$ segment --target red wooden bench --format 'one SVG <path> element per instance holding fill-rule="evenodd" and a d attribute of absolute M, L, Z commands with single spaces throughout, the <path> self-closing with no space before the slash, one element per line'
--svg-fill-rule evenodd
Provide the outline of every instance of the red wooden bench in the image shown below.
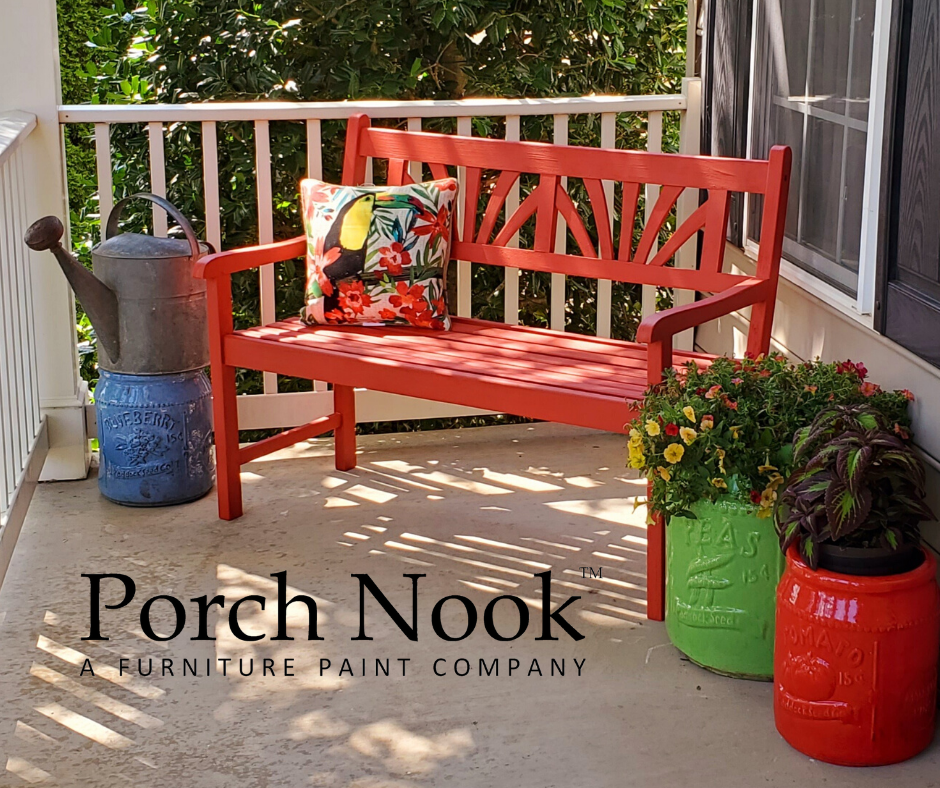
<path fill-rule="evenodd" d="M 306 238 L 212 254 L 197 263 L 195 275 L 207 280 L 220 517 L 229 521 L 242 515 L 240 465 L 331 429 L 335 434 L 335 468 L 346 471 L 356 466 L 354 388 L 360 387 L 621 433 L 648 385 L 660 382 L 664 368 L 692 359 L 707 364 L 711 356 L 673 350 L 673 335 L 744 307 L 752 307 L 747 349 L 756 353 L 768 351 L 783 236 L 791 157 L 789 148 L 773 147 L 768 162 L 559 146 L 372 128 L 368 117 L 359 114 L 349 120 L 342 183 L 363 184 L 368 157 L 388 160 L 388 184 L 408 183 L 410 162 L 426 163 L 435 178 L 447 177 L 447 166 L 466 167 L 462 221 L 454 224 L 453 260 L 712 293 L 697 301 L 646 317 L 630 342 L 454 317 L 452 332 L 439 332 L 408 327 L 308 327 L 295 318 L 236 332 L 233 327 L 230 274 L 305 255 Z M 240 448 L 235 383 L 236 367 L 327 381 L 333 385 L 335 413 L 261 441 Z M 760 252 L 753 278 L 721 272 L 731 191 L 764 195 Z M 665 528 L 654 522 L 648 533 L 648 617 L 661 621 L 664 613 Z M 707 198 L 656 252 L 653 248 L 674 205 L 685 188 L 707 191 Z M 583 179 L 599 236 L 596 247 L 560 179 Z M 602 180 L 622 182 L 625 230 L 616 247 Z M 538 185 L 501 227 L 497 227 L 508 193 L 522 172 L 538 175 Z M 660 184 L 660 194 L 635 249 L 633 227 L 641 184 Z M 665 267 L 677 249 L 699 231 L 703 233 L 698 270 Z M 558 215 L 565 219 L 581 254 L 553 253 Z M 507 243 L 533 215 L 535 226 L 532 249 L 511 248 Z M 478 211 L 484 171 L 500 172 L 483 211 Z"/>

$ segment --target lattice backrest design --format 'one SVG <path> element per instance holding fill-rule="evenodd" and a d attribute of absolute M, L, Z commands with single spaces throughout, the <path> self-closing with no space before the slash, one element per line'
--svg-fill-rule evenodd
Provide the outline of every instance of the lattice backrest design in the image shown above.
<path fill-rule="evenodd" d="M 454 257 L 464 260 L 575 275 L 709 291 L 726 288 L 736 278 L 721 273 L 731 191 L 764 193 L 773 188 L 773 169 L 766 161 L 747 161 L 616 150 L 578 148 L 370 128 L 366 117 L 360 116 L 349 120 L 356 144 L 348 146 L 344 182 L 363 182 L 366 158 L 388 159 L 388 185 L 413 183 L 409 167 L 414 161 L 427 166 L 433 178 L 448 177 L 448 167 L 463 167 L 462 217 L 455 231 Z M 699 269 L 657 273 L 699 230 L 704 234 Z M 659 246 L 659 240 L 684 190 L 706 190 L 707 196 Z M 637 241 L 635 235 L 641 190 L 648 182 L 661 187 Z M 515 211 L 503 219 L 508 195 L 524 175 L 536 176 L 537 182 Z M 561 179 L 581 180 L 588 200 L 582 208 L 593 220 L 596 238 L 592 238 L 582 215 Z M 558 217 L 563 218 L 581 255 L 554 254 Z M 620 238 L 614 238 L 613 206 L 605 182 L 622 184 Z M 535 226 L 530 249 L 508 248 L 512 239 L 534 216 Z M 480 206 L 484 181 L 489 194 Z"/>

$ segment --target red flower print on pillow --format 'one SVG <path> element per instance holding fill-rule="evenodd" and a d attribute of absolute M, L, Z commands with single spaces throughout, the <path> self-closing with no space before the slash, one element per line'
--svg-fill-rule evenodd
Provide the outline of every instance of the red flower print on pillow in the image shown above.
<path fill-rule="evenodd" d="M 396 285 L 396 294 L 391 296 L 389 300 L 392 306 L 400 309 L 404 315 L 406 309 L 422 311 L 427 308 L 427 303 L 424 299 L 425 287 L 420 285 L 413 285 L 410 288 L 406 282 L 398 282 Z"/>
<path fill-rule="evenodd" d="M 336 187 L 328 184 L 310 180 L 304 183 L 302 187 L 303 191 L 302 198 L 304 209 L 304 216 L 307 221 L 312 219 L 316 210 L 316 205 L 329 203 L 333 195 L 336 191 Z"/>
<path fill-rule="evenodd" d="M 418 327 L 430 328 L 437 330 L 444 329 L 443 321 L 435 317 L 434 313 L 430 309 L 426 309 L 419 311 L 405 307 L 401 310 L 401 314 L 406 318 L 411 325 Z"/>
<path fill-rule="evenodd" d="M 310 253 L 312 269 L 316 272 L 318 283 L 323 293 L 328 296 L 333 295 L 333 285 L 325 275 L 323 269 L 338 259 L 341 254 L 341 249 L 336 247 L 324 252 L 325 237 L 321 237 L 316 240 L 313 248 Z"/>
<path fill-rule="evenodd" d="M 340 309 L 334 309 L 324 314 L 325 320 L 329 323 L 340 324 L 350 322 L 345 312 Z"/>
<path fill-rule="evenodd" d="M 411 264 L 411 254 L 398 242 L 394 242 L 389 246 L 379 249 L 380 259 L 378 265 L 386 269 L 391 276 L 400 276 L 403 272 L 403 268 Z"/>
<path fill-rule="evenodd" d="M 366 307 L 371 306 L 372 302 L 371 296 L 364 292 L 364 284 L 361 280 L 352 282 L 343 282 L 339 283 L 340 294 L 339 299 L 340 307 L 353 313 L 353 315 L 361 315 Z"/>
<path fill-rule="evenodd" d="M 417 216 L 418 222 L 424 222 L 424 224 L 416 224 L 413 231 L 417 236 L 429 235 L 429 242 L 433 242 L 436 237 L 441 236 L 445 238 L 448 236 L 449 228 L 449 211 L 446 206 L 441 208 L 436 215 L 430 211 L 424 210 Z"/>

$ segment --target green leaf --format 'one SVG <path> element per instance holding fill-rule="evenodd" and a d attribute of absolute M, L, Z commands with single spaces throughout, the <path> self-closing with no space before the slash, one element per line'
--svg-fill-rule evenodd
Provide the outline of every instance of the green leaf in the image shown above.
<path fill-rule="evenodd" d="M 825 499 L 826 512 L 833 539 L 837 540 L 851 533 L 860 527 L 871 510 L 872 500 L 871 492 L 866 486 L 862 486 L 854 492 L 841 480 L 837 479 L 832 482 L 826 492 Z"/>

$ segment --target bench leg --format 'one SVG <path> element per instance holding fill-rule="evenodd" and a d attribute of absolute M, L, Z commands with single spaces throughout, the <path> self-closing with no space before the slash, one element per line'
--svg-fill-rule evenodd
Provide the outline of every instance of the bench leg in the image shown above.
<path fill-rule="evenodd" d="M 341 416 L 340 426 L 334 431 L 335 441 L 335 466 L 337 470 L 351 470 L 356 467 L 356 436 L 355 391 L 353 387 L 333 385 L 334 411 Z"/>
<path fill-rule="evenodd" d="M 235 368 L 227 365 L 213 365 L 212 372 L 213 394 L 213 412 L 215 432 L 217 471 L 217 482 L 219 517 L 224 520 L 232 520 L 242 516 L 243 510 L 240 471 L 238 418 L 237 413 Z"/>
<path fill-rule="evenodd" d="M 650 512 L 649 521 L 647 529 L 647 616 L 649 620 L 663 621 L 665 617 L 666 529 L 663 517 L 658 513 Z M 648 485 L 648 500 L 651 499 L 651 485 Z"/>

